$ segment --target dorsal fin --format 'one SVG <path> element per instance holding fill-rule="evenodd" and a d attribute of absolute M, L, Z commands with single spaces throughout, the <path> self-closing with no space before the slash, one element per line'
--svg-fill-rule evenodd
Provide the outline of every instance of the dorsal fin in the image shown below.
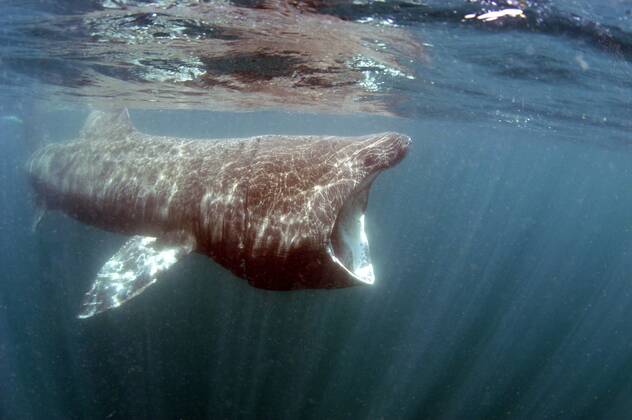
<path fill-rule="evenodd" d="M 120 110 L 112 110 L 104 111 L 98 110 L 92 111 L 86 120 L 83 127 L 80 132 L 80 138 L 90 140 L 117 140 L 125 138 L 134 131 L 134 129 L 127 108 Z"/>

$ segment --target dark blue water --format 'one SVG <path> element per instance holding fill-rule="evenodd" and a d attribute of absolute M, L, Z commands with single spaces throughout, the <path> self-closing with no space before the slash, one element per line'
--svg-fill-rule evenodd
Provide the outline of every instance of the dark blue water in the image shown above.
<path fill-rule="evenodd" d="M 137 128 L 148 133 L 194 137 L 246 136 L 265 133 L 356 134 L 393 130 L 409 134 L 415 143 L 402 164 L 380 175 L 371 192 L 367 220 L 377 281 L 373 287 L 282 293 L 254 289 L 202 255 L 186 257 L 143 294 L 122 307 L 88 320 L 76 319 L 80 301 L 102 264 L 121 246 L 125 238 L 80 224 L 61 214 L 48 214 L 35 234 L 30 231 L 34 210 L 23 167 L 33 133 L 56 142 L 75 137 L 87 113 L 86 107 L 32 107 L 30 100 L 0 98 L 3 115 L 18 115 L 25 121 L 0 120 L 0 376 L 0 419 L 368 418 L 452 419 L 537 418 L 626 419 L 632 414 L 632 125 L 632 67 L 623 49 L 607 49 L 586 37 L 543 30 L 465 27 L 446 18 L 405 24 L 429 46 L 430 62 L 416 64 L 418 79 L 395 86 L 414 98 L 399 105 L 408 118 L 280 112 L 131 111 Z M 621 46 L 630 38 L 629 1 L 611 1 L 604 10 L 578 2 L 554 4 L 565 19 L 582 12 L 582 19 L 622 28 Z"/>

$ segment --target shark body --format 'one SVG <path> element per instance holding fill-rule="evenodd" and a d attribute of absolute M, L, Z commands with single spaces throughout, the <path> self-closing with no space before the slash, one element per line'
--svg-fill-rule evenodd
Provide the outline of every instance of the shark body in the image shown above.
<path fill-rule="evenodd" d="M 410 142 L 409 137 L 394 132 L 357 137 L 309 136 L 285 136 L 275 135 L 236 139 L 187 139 L 148 135 L 135 130 L 126 110 L 117 112 L 92 111 L 77 139 L 63 144 L 51 144 L 36 151 L 27 163 L 27 171 L 39 208 L 59 210 L 80 221 L 103 229 L 132 236 L 102 268 L 90 290 L 86 293 L 79 316 L 85 318 L 118 306 L 140 293 L 183 256 L 193 251 L 205 254 L 255 287 L 277 290 L 346 287 L 361 284 L 371 284 L 375 281 L 364 224 L 364 216 L 371 184 L 380 172 L 396 164 L 406 155 Z"/>

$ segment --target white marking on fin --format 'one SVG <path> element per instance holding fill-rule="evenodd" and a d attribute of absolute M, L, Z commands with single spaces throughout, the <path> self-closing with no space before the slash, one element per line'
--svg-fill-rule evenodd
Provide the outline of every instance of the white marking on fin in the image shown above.
<path fill-rule="evenodd" d="M 162 239 L 143 236 L 133 236 L 104 264 L 91 288 L 85 295 L 78 318 L 87 318 L 120 305 L 138 295 L 157 280 L 157 275 L 171 267 L 182 257 L 190 253 L 195 248 L 195 241 L 192 235 L 180 232 L 175 235 Z"/>

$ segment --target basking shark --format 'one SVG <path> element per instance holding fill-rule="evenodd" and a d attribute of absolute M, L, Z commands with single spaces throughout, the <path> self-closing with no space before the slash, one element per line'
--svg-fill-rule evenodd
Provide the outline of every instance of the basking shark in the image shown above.
<path fill-rule="evenodd" d="M 139 294 L 182 257 L 194 251 L 208 256 L 255 287 L 276 290 L 315 288 L 335 288 L 374 283 L 375 279 L 364 222 L 369 190 L 377 174 L 404 159 L 411 139 L 403 134 L 384 133 L 355 137 L 270 135 L 231 139 L 186 139 L 145 134 L 135 129 L 126 110 L 120 111 L 92 111 L 77 139 L 65 143 L 48 145 L 36 151 L 27 163 L 28 174 L 41 215 L 46 210 L 59 210 L 84 223 L 132 237 L 100 268 L 92 287 L 85 295 L 79 317 L 86 318 L 120 305 Z"/>

